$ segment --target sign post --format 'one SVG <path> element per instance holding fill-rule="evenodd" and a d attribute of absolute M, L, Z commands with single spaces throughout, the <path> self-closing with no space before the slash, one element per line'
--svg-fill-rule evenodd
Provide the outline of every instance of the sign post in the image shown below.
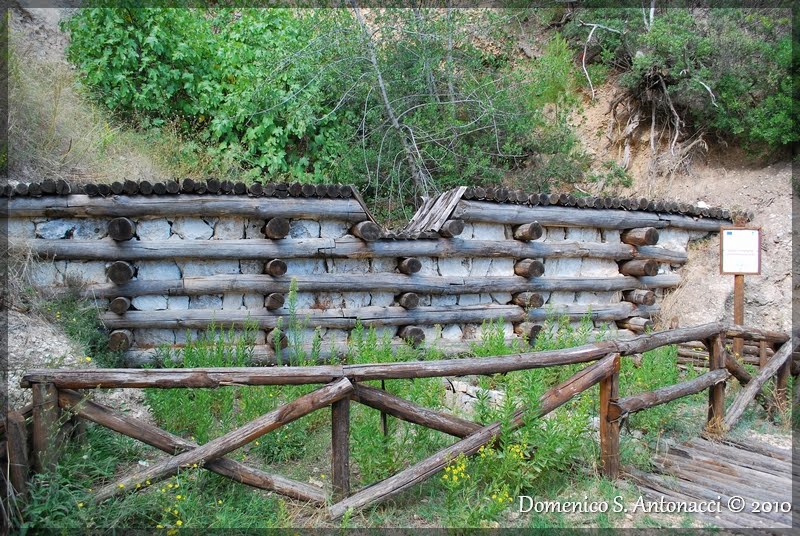
<path fill-rule="evenodd" d="M 744 275 L 761 275 L 761 228 L 747 228 L 737 222 L 737 227 L 720 227 L 720 273 L 724 275 L 729 274 L 734 275 L 734 324 L 741 326 L 744 322 Z M 743 350 L 743 338 L 734 338 L 733 353 L 740 358 Z"/>

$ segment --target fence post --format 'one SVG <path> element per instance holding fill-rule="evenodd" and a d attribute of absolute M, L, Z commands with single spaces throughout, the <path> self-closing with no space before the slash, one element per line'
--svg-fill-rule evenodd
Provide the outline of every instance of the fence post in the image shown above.
<path fill-rule="evenodd" d="M 9 474 L 9 480 L 19 497 L 24 496 L 27 492 L 27 482 L 29 471 L 28 448 L 28 436 L 24 417 L 18 412 L 10 411 L 7 416 L 6 430 L 8 450 Z"/>
<path fill-rule="evenodd" d="M 613 480 L 618 478 L 620 470 L 619 445 L 620 425 L 618 418 L 618 412 L 612 410 L 611 405 L 617 401 L 619 394 L 619 383 L 620 355 L 615 355 L 613 373 L 599 382 L 600 395 L 600 420 L 599 427 L 601 458 L 601 466 L 602 474 L 607 478 Z"/>
<path fill-rule="evenodd" d="M 34 466 L 37 472 L 49 471 L 55 468 L 57 460 L 57 449 L 56 440 L 58 432 L 59 415 L 58 392 L 54 384 L 50 383 L 34 383 L 32 387 L 33 412 L 32 446 L 34 461 Z"/>
<path fill-rule="evenodd" d="M 775 397 L 778 411 L 783 412 L 787 407 L 788 395 L 787 391 L 789 375 L 790 375 L 793 361 L 791 356 L 778 371 L 776 378 L 776 390 Z M 771 345 L 773 350 L 777 351 L 777 348 L 773 345 Z"/>
<path fill-rule="evenodd" d="M 345 398 L 332 403 L 332 480 L 334 501 L 337 502 L 349 496 L 350 490 L 349 451 L 350 417 L 350 398 Z"/>
<path fill-rule="evenodd" d="M 719 382 L 709 388 L 709 397 L 706 430 L 713 433 L 719 431 L 724 417 L 725 406 L 724 408 L 725 382 Z M 724 339 L 722 334 L 718 334 L 708 340 L 709 353 L 709 371 L 725 368 L 725 352 L 723 344 Z"/>

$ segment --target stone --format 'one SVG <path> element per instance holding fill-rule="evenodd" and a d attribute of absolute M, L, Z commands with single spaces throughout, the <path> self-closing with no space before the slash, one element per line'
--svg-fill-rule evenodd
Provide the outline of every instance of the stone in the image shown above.
<path fill-rule="evenodd" d="M 235 310 L 240 310 L 243 306 L 243 294 L 227 293 L 223 295 L 222 304 L 222 309 Z"/>
<path fill-rule="evenodd" d="M 189 310 L 189 296 L 169 296 L 167 306 L 168 309 L 173 310 Z"/>
<path fill-rule="evenodd" d="M 477 305 L 481 303 L 481 298 L 480 294 L 465 294 L 458 296 L 458 302 L 457 302 L 459 306 L 468 306 Z"/>
<path fill-rule="evenodd" d="M 36 225 L 30 220 L 18 218 L 12 218 L 7 220 L 7 235 L 10 240 L 19 239 L 30 239 L 35 237 L 36 231 Z"/>
<path fill-rule="evenodd" d="M 155 241 L 168 240 L 171 235 L 171 224 L 165 219 L 143 219 L 136 222 L 136 233 L 140 240 L 151 240 Z"/>
<path fill-rule="evenodd" d="M 621 244 L 621 231 L 612 229 L 601 229 L 601 241 L 605 243 L 614 244 Z"/>
<path fill-rule="evenodd" d="M 245 309 L 263 309 L 265 304 L 265 299 L 264 295 L 258 294 L 245 294 L 243 297 L 243 301 Z"/>
<path fill-rule="evenodd" d="M 134 340 L 136 346 L 145 347 L 150 347 L 159 346 L 163 344 L 171 345 L 175 344 L 175 333 L 173 330 L 161 329 L 138 329 L 134 331 Z"/>
<path fill-rule="evenodd" d="M 457 277 L 466 277 L 470 275 L 470 269 L 471 259 L 467 258 L 438 258 L 438 271 L 442 276 Z"/>
<path fill-rule="evenodd" d="M 185 329 L 181 330 L 175 330 L 175 340 L 176 344 L 186 344 L 193 341 L 197 340 L 199 338 L 201 331 L 199 330 L 194 330 Z"/>
<path fill-rule="evenodd" d="M 546 242 L 549 241 L 561 241 L 565 240 L 566 232 L 566 228 L 562 227 L 551 227 L 544 227 L 545 232 L 543 238 L 542 236 L 542 241 Z"/>
<path fill-rule="evenodd" d="M 36 225 L 36 236 L 45 239 L 63 239 L 67 238 L 80 239 L 99 239 L 107 236 L 107 222 L 99 220 L 75 218 L 64 218 L 60 219 L 55 219 L 43 222 Z"/>
<path fill-rule="evenodd" d="M 491 296 L 491 301 L 496 304 L 505 305 L 510 303 L 512 299 L 512 294 L 510 293 L 498 292 L 500 293 L 493 293 L 489 296 Z"/>
<path fill-rule="evenodd" d="M 190 297 L 189 309 L 221 309 L 222 305 L 222 297 L 215 295 L 205 295 L 201 296 L 194 296 Z"/>
<path fill-rule="evenodd" d="M 374 258 L 370 260 L 370 272 L 375 273 L 391 273 L 395 272 L 397 265 L 397 259 L 389 257 L 382 257 L 378 258 Z"/>
<path fill-rule="evenodd" d="M 471 223 L 464 223 L 464 229 L 458 237 L 459 239 L 466 240 L 473 239 L 474 235 L 474 225 Z"/>
<path fill-rule="evenodd" d="M 369 259 L 328 259 L 327 261 L 328 273 L 345 273 L 364 274 L 368 272 L 370 267 Z"/>
<path fill-rule="evenodd" d="M 106 263 L 102 261 L 69 261 L 63 273 L 66 285 L 74 285 L 102 283 L 108 282 L 106 274 Z"/>
<path fill-rule="evenodd" d="M 547 304 L 570 304 L 574 303 L 575 299 L 575 292 L 552 292 L 549 297 Z"/>
<path fill-rule="evenodd" d="M 134 309 L 141 311 L 147 311 L 164 310 L 168 309 L 168 300 L 167 296 L 159 295 L 147 295 L 143 296 L 132 297 L 131 304 Z"/>
<path fill-rule="evenodd" d="M 350 309 L 355 309 L 369 306 L 371 298 L 370 294 L 366 292 L 343 292 L 342 297 L 345 304 L 345 308 Z"/>
<path fill-rule="evenodd" d="M 395 301 L 395 297 L 393 293 L 389 292 L 372 292 L 371 297 L 370 306 L 376 306 L 387 307 L 392 305 Z"/>
<path fill-rule="evenodd" d="M 60 286 L 64 284 L 63 272 L 66 268 L 66 261 L 42 261 L 33 261 L 28 268 L 28 277 L 31 284 L 36 288 L 42 288 L 52 286 Z"/>
<path fill-rule="evenodd" d="M 317 302 L 317 296 L 313 293 L 301 292 L 296 293 L 296 305 L 297 309 L 310 309 L 314 307 Z M 284 305 L 281 309 L 284 310 L 289 310 L 289 300 L 287 295 Z M 263 306 L 263 297 L 262 299 L 262 308 Z"/>
<path fill-rule="evenodd" d="M 490 241 L 501 240 L 499 241 L 506 240 L 506 231 L 505 226 L 501 224 L 483 223 L 473 223 L 473 240 L 486 240 Z"/>
<path fill-rule="evenodd" d="M 453 306 L 457 305 L 458 297 L 455 295 L 431 295 L 431 307 L 446 307 Z"/>
<path fill-rule="evenodd" d="M 219 219 L 214 227 L 213 239 L 226 240 L 242 239 L 244 235 L 245 220 L 242 218 L 230 218 L 226 217 Z"/>
<path fill-rule="evenodd" d="M 443 327 L 441 333 L 441 338 L 448 340 L 461 340 L 463 335 L 462 328 L 458 325 L 453 324 Z"/>
<path fill-rule="evenodd" d="M 320 223 L 312 220 L 306 220 L 294 219 L 290 221 L 289 237 L 297 239 L 302 238 L 320 238 Z"/>
<path fill-rule="evenodd" d="M 287 267 L 287 275 L 310 275 L 323 274 L 327 273 L 325 260 L 321 259 L 285 259 Z"/>
<path fill-rule="evenodd" d="M 665 248 L 673 251 L 686 252 L 690 239 L 690 233 L 687 231 L 671 228 L 666 228 L 664 229 L 659 229 L 659 239 L 657 246 Z"/>
<path fill-rule="evenodd" d="M 176 235 L 183 239 L 189 240 L 194 239 L 210 239 L 214 231 L 211 225 L 201 218 L 179 217 L 174 220 L 172 227 L 172 232 Z"/>
<path fill-rule="evenodd" d="M 239 261 L 235 260 L 191 260 L 182 265 L 184 277 L 189 277 L 206 276 L 222 274 L 236 274 L 240 273 Z"/>
<path fill-rule="evenodd" d="M 582 259 L 580 270 L 580 275 L 590 277 L 622 277 L 619 271 L 619 266 L 615 261 L 608 259 L 587 258 Z"/>
<path fill-rule="evenodd" d="M 437 262 L 435 258 L 427 257 L 418 257 L 421 263 L 421 268 L 417 275 L 424 276 L 436 276 L 440 275 L 437 266 Z"/>
<path fill-rule="evenodd" d="M 172 261 L 140 261 L 136 263 L 138 280 L 176 280 L 182 278 L 181 271 L 176 263 Z"/>
<path fill-rule="evenodd" d="M 248 260 L 240 260 L 240 272 L 243 274 L 264 274 L 264 261 Z"/>
<path fill-rule="evenodd" d="M 578 277 L 580 274 L 582 258 L 549 258 L 544 260 L 545 272 L 545 276 L 550 277 Z"/>
<path fill-rule="evenodd" d="M 419 326 L 425 334 L 425 339 L 424 344 L 427 345 L 431 342 L 440 339 L 442 334 L 442 329 L 441 325 L 436 325 L 432 326 L 424 325 Z"/>
<path fill-rule="evenodd" d="M 262 230 L 265 225 L 266 221 L 259 219 L 246 219 L 245 222 L 244 233 L 245 231 L 245 238 L 250 239 L 261 239 L 266 238 Z"/>
<path fill-rule="evenodd" d="M 322 238 L 331 238 L 333 239 L 340 238 L 348 234 L 350 226 L 348 222 L 337 220 L 323 220 L 319 225 L 319 236 Z"/>
<path fill-rule="evenodd" d="M 565 239 L 570 240 L 584 242 L 600 242 L 601 238 L 600 230 L 594 228 L 576 227 L 570 227 L 566 229 Z"/>

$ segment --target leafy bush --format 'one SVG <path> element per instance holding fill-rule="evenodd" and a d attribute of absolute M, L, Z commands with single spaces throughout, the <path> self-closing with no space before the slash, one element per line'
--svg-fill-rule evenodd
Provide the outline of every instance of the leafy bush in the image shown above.
<path fill-rule="evenodd" d="M 651 24 L 645 21 L 647 14 L 640 8 L 627 9 L 594 9 L 583 13 L 565 26 L 565 33 L 576 47 L 582 50 L 591 27 L 580 22 L 604 25 L 596 30 L 588 52 L 596 61 L 621 72 L 620 83 L 646 110 L 644 116 L 649 118 L 649 108 L 655 106 L 660 119 L 672 120 L 672 106 L 687 126 L 684 133 L 705 129 L 726 139 L 742 142 L 752 149 L 774 151 L 800 140 L 796 117 L 792 112 L 793 92 L 793 71 L 791 13 L 778 9 L 736 9 L 730 8 L 700 9 L 672 8 L 657 10 Z"/>

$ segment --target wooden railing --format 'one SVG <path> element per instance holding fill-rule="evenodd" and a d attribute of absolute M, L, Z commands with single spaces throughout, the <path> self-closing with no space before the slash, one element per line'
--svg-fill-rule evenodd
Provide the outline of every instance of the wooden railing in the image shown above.
<path fill-rule="evenodd" d="M 332 406 L 332 478 L 334 503 L 328 509 L 334 520 L 349 511 L 379 502 L 436 474 L 460 454 L 469 455 L 494 442 L 502 429 L 500 421 L 485 425 L 423 407 L 360 382 L 376 380 L 491 374 L 591 362 L 569 379 L 544 393 L 535 408 L 519 407 L 510 422 L 512 429 L 549 413 L 593 386 L 599 383 L 601 467 L 605 476 L 616 479 L 620 471 L 619 441 L 620 421 L 629 414 L 709 389 L 708 432 L 721 433 L 735 424 L 748 402 L 753 399 L 770 376 L 789 373 L 794 342 L 785 334 L 714 323 L 695 327 L 658 332 L 627 340 L 605 341 L 567 349 L 483 358 L 453 359 L 419 362 L 261 368 L 34 370 L 24 375 L 21 385 L 33 389 L 33 454 L 37 470 L 46 470 L 56 464 L 59 414 L 61 409 L 169 453 L 173 456 L 97 490 L 96 501 L 143 488 L 194 464 L 237 481 L 308 502 L 324 504 L 328 499 L 321 488 L 279 476 L 227 458 L 227 454 L 286 424 L 319 409 Z M 115 388 L 214 388 L 231 386 L 282 385 L 325 384 L 319 388 L 201 446 L 87 399 L 76 389 Z M 455 436 L 461 440 L 393 476 L 351 494 L 350 485 L 349 438 L 351 400 L 403 420 Z M 709 350 L 709 372 L 686 382 L 619 399 L 620 356 L 632 356 L 667 345 L 699 341 Z M 774 354 L 755 377 L 743 376 L 743 366 L 725 350 L 725 336 L 765 342 Z M 726 416 L 724 412 L 725 382 L 732 375 L 745 385 Z M 779 405 L 786 392 L 779 392 Z"/>

